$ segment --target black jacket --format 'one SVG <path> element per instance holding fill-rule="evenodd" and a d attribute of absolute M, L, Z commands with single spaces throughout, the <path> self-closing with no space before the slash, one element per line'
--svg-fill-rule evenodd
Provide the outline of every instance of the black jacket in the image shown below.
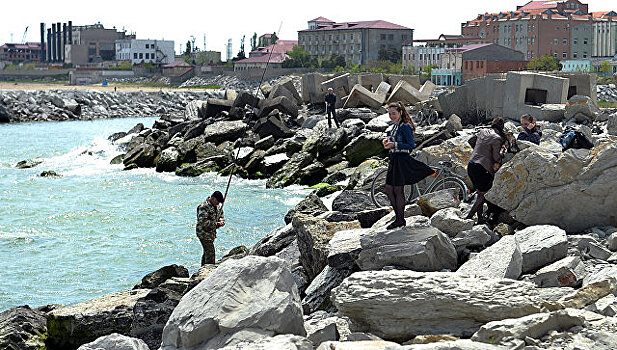
<path fill-rule="evenodd" d="M 329 105 L 331 105 L 331 107 L 327 106 L 328 109 L 335 109 L 336 101 L 336 95 L 334 94 L 326 94 L 325 98 L 325 102 Z"/>

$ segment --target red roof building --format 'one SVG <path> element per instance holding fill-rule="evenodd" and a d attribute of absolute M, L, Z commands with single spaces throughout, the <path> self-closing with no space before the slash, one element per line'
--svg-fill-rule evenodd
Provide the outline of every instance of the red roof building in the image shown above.
<path fill-rule="evenodd" d="M 0 61 L 23 62 L 27 62 L 40 61 L 41 49 L 40 43 L 36 42 L 28 42 L 23 44 L 19 43 L 7 43 L 1 46 L 0 47 Z"/>
<path fill-rule="evenodd" d="M 266 64 L 274 68 L 277 67 L 281 67 L 283 61 L 288 58 L 287 52 L 292 50 L 294 46 L 299 43 L 295 40 L 277 40 L 276 44 L 265 47 L 260 47 L 255 50 L 250 52 L 248 58 L 234 62 L 234 71 L 239 71 L 253 69 L 261 69 L 265 68 Z"/>
<path fill-rule="evenodd" d="M 369 61 L 379 59 L 379 50 L 386 49 L 400 49 L 406 41 L 413 40 L 413 29 L 407 27 L 382 20 L 349 22 L 335 22 L 323 17 L 319 17 L 308 22 L 308 28 L 298 31 L 298 44 L 310 55 L 322 60 L 333 55 L 343 56 L 348 63 L 365 65 Z"/>
<path fill-rule="evenodd" d="M 552 1 L 531 1 L 522 6 L 518 6 L 516 11 L 510 11 L 480 14 L 474 19 L 462 24 L 462 34 L 468 36 L 478 36 L 490 42 L 505 46 L 524 53 L 528 59 L 549 55 L 562 60 L 573 60 L 590 59 L 594 57 L 611 57 L 617 54 L 617 14 L 613 11 L 588 13 L 588 5 L 582 3 L 578 0 L 554 0 Z"/>

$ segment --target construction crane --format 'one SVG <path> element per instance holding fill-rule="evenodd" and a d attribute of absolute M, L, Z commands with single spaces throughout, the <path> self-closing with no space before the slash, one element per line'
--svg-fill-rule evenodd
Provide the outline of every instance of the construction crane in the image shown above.
<path fill-rule="evenodd" d="M 29 27 L 28 25 L 25 29 L 22 39 L 21 44 L 25 44 L 27 33 Z"/>

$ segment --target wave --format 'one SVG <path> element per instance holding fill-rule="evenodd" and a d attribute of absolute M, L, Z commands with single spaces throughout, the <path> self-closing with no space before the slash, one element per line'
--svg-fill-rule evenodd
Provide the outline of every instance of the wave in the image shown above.
<path fill-rule="evenodd" d="M 79 146 L 64 154 L 45 159 L 39 168 L 46 168 L 55 171 L 64 176 L 89 176 L 102 174 L 117 171 L 122 169 L 122 165 L 111 165 L 110 162 L 113 158 L 121 154 L 117 147 L 107 140 L 101 137 L 97 137 L 92 142 L 90 146 Z"/>

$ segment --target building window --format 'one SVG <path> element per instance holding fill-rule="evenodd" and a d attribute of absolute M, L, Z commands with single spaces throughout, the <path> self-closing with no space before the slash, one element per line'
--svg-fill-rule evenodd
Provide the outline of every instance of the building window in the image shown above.
<path fill-rule="evenodd" d="M 554 45 L 558 45 L 558 40 L 556 37 L 554 40 Z"/>
<path fill-rule="evenodd" d="M 573 44 L 576 45 L 578 44 L 578 39 L 576 38 L 573 39 Z"/>
<path fill-rule="evenodd" d="M 407 40 L 407 35 L 402 35 L 402 40 L 405 41 Z"/>
<path fill-rule="evenodd" d="M 354 35 L 352 34 L 350 34 L 350 40 L 353 41 L 354 37 Z"/>
<path fill-rule="evenodd" d="M 588 38 L 584 38 L 583 43 L 585 45 L 589 44 L 588 43 Z"/>
<path fill-rule="evenodd" d="M 558 31 L 559 29 L 558 25 L 557 27 L 556 25 L 555 30 Z"/>
<path fill-rule="evenodd" d="M 138 59 L 138 54 L 136 53 L 134 53 L 134 59 Z"/>
<path fill-rule="evenodd" d="M 143 53 L 139 53 L 139 59 L 143 59 Z"/>
<path fill-rule="evenodd" d="M 562 54 L 562 58 L 565 59 L 567 58 L 567 52 L 563 52 Z"/>
<path fill-rule="evenodd" d="M 567 39 L 563 39 L 563 45 L 567 45 Z"/>
<path fill-rule="evenodd" d="M 386 34 L 381 34 L 380 36 L 380 40 L 385 41 L 386 39 Z"/>
<path fill-rule="evenodd" d="M 588 56 L 587 52 L 584 52 L 583 54 L 583 58 L 587 58 Z"/>
<path fill-rule="evenodd" d="M 553 54 L 554 58 L 558 58 L 558 53 L 557 52 L 553 52 Z"/>
<path fill-rule="evenodd" d="M 151 48 L 149 46 L 149 44 L 145 44 L 145 48 L 147 49 Z"/>
<path fill-rule="evenodd" d="M 575 58 L 579 57 L 578 56 L 578 54 L 575 50 L 575 53 L 574 51 L 572 57 Z"/>
<path fill-rule="evenodd" d="M 388 40 L 390 41 L 394 40 L 394 35 L 393 34 L 389 34 L 388 36 Z"/>

